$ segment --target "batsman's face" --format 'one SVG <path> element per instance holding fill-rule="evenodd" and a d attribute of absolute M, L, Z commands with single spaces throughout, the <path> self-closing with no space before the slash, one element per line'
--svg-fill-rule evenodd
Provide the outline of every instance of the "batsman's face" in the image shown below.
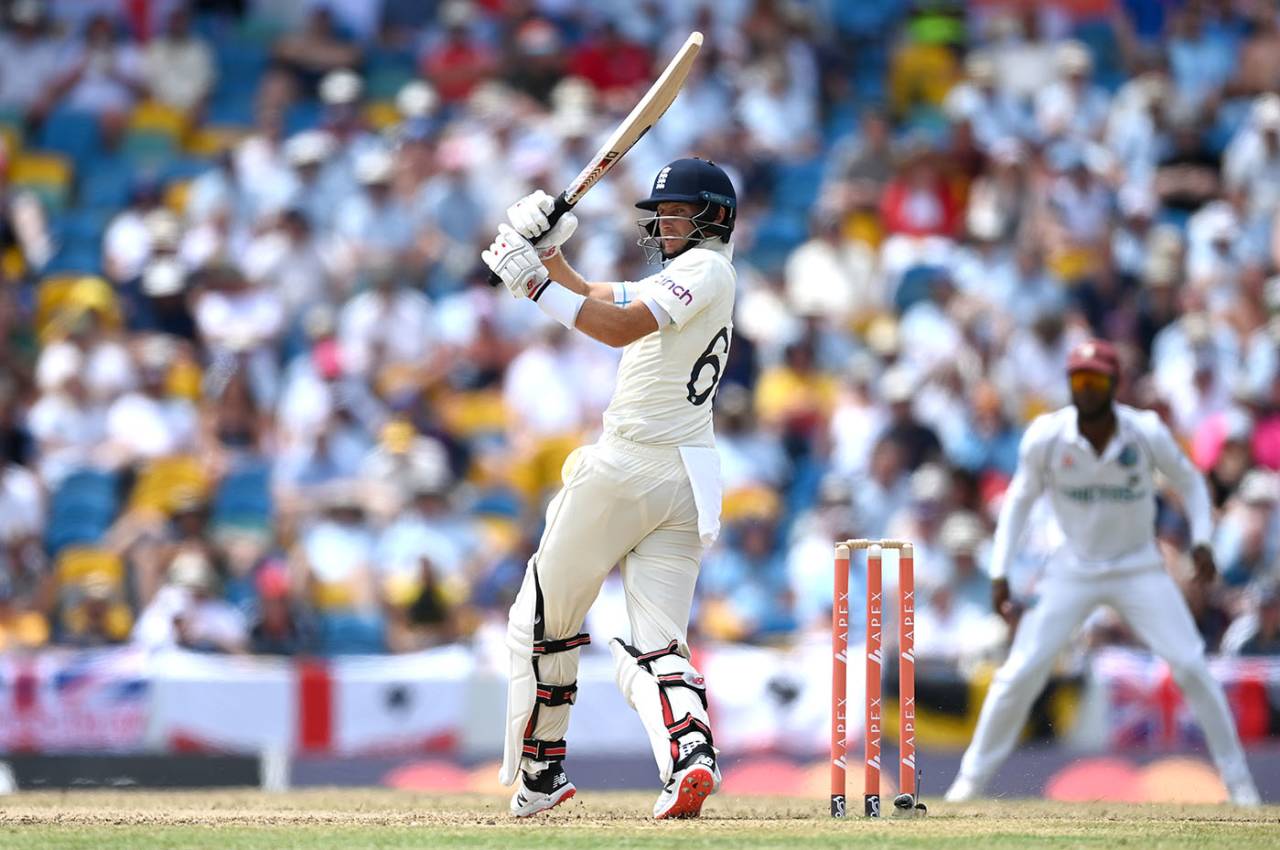
<path fill-rule="evenodd" d="M 1069 380 L 1073 404 L 1081 417 L 1088 419 L 1096 417 L 1106 411 L 1112 405 L 1114 394 L 1114 381 L 1111 375 L 1102 372 L 1079 371 L 1069 374 Z"/>
<path fill-rule="evenodd" d="M 701 208 L 693 204 L 681 202 L 665 202 L 657 205 L 656 212 L 658 219 L 658 233 L 664 254 L 671 255 L 682 249 L 695 228 L 693 217 L 700 212 Z"/>

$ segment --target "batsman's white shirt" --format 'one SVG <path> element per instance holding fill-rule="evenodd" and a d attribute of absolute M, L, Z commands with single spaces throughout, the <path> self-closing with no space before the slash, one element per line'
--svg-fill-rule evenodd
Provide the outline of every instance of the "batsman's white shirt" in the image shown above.
<path fill-rule="evenodd" d="M 1036 418 L 1022 437 L 1017 471 L 1005 497 L 994 542 L 990 573 L 993 578 L 1003 577 L 1036 499 L 1046 492 L 1066 538 L 1062 551 L 1047 566 L 1048 573 L 1085 577 L 1160 568 L 1163 562 L 1155 543 L 1156 472 L 1164 474 L 1178 492 L 1190 522 L 1192 544 L 1209 543 L 1212 532 L 1211 504 L 1207 485 L 1156 413 L 1116 404 L 1117 432 L 1100 456 L 1078 430 L 1076 409 L 1070 406 Z"/>
<path fill-rule="evenodd" d="M 729 245 L 713 241 L 714 247 L 695 247 L 670 262 L 662 271 L 638 282 L 615 286 L 615 302 L 652 300 L 670 316 L 671 324 L 626 346 L 620 364 L 614 397 L 603 416 L 604 431 L 635 443 L 653 446 L 714 446 L 711 402 L 725 365 L 733 331 L 732 319 L 736 281 Z"/>

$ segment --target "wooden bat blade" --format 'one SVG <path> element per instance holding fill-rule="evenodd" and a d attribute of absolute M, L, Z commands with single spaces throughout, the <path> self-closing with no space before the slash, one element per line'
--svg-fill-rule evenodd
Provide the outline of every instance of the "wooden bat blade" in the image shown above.
<path fill-rule="evenodd" d="M 563 197 L 570 208 L 633 147 L 665 112 L 680 92 L 703 42 L 702 33 L 694 31 L 688 38 L 663 72 L 636 106 L 595 154 L 592 160 L 564 190 Z"/>

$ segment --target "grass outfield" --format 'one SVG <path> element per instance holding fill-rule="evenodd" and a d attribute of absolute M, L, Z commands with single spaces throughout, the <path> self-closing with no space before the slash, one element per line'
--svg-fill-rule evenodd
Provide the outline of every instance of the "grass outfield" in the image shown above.
<path fill-rule="evenodd" d="M 646 817 L 654 800 L 650 794 L 585 792 L 551 813 L 515 823 L 506 814 L 506 799 L 475 795 L 441 796 L 377 790 L 314 790 L 277 794 L 244 791 L 174 792 L 122 791 L 26 792 L 0 799 L 0 848 L 40 848 L 46 850 L 175 850 L 179 848 L 302 850 L 369 848 L 612 848 L 759 848 L 930 847 L 965 848 L 1036 847 L 1233 848 L 1276 848 L 1280 834 L 1280 806 L 1243 811 L 1222 806 L 1076 804 L 1012 801 L 952 806 L 932 800 L 930 816 L 922 820 L 834 821 L 826 816 L 826 799 L 715 797 L 699 821 L 657 823 Z"/>

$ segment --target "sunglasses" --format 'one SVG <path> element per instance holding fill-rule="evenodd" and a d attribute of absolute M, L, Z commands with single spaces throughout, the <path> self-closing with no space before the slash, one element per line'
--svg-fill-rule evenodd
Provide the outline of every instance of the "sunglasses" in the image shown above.
<path fill-rule="evenodd" d="M 1073 392 L 1081 392 L 1088 391 L 1105 392 L 1110 390 L 1113 385 L 1113 377 L 1104 373 L 1085 371 L 1073 372 L 1069 377 L 1070 387 Z"/>

